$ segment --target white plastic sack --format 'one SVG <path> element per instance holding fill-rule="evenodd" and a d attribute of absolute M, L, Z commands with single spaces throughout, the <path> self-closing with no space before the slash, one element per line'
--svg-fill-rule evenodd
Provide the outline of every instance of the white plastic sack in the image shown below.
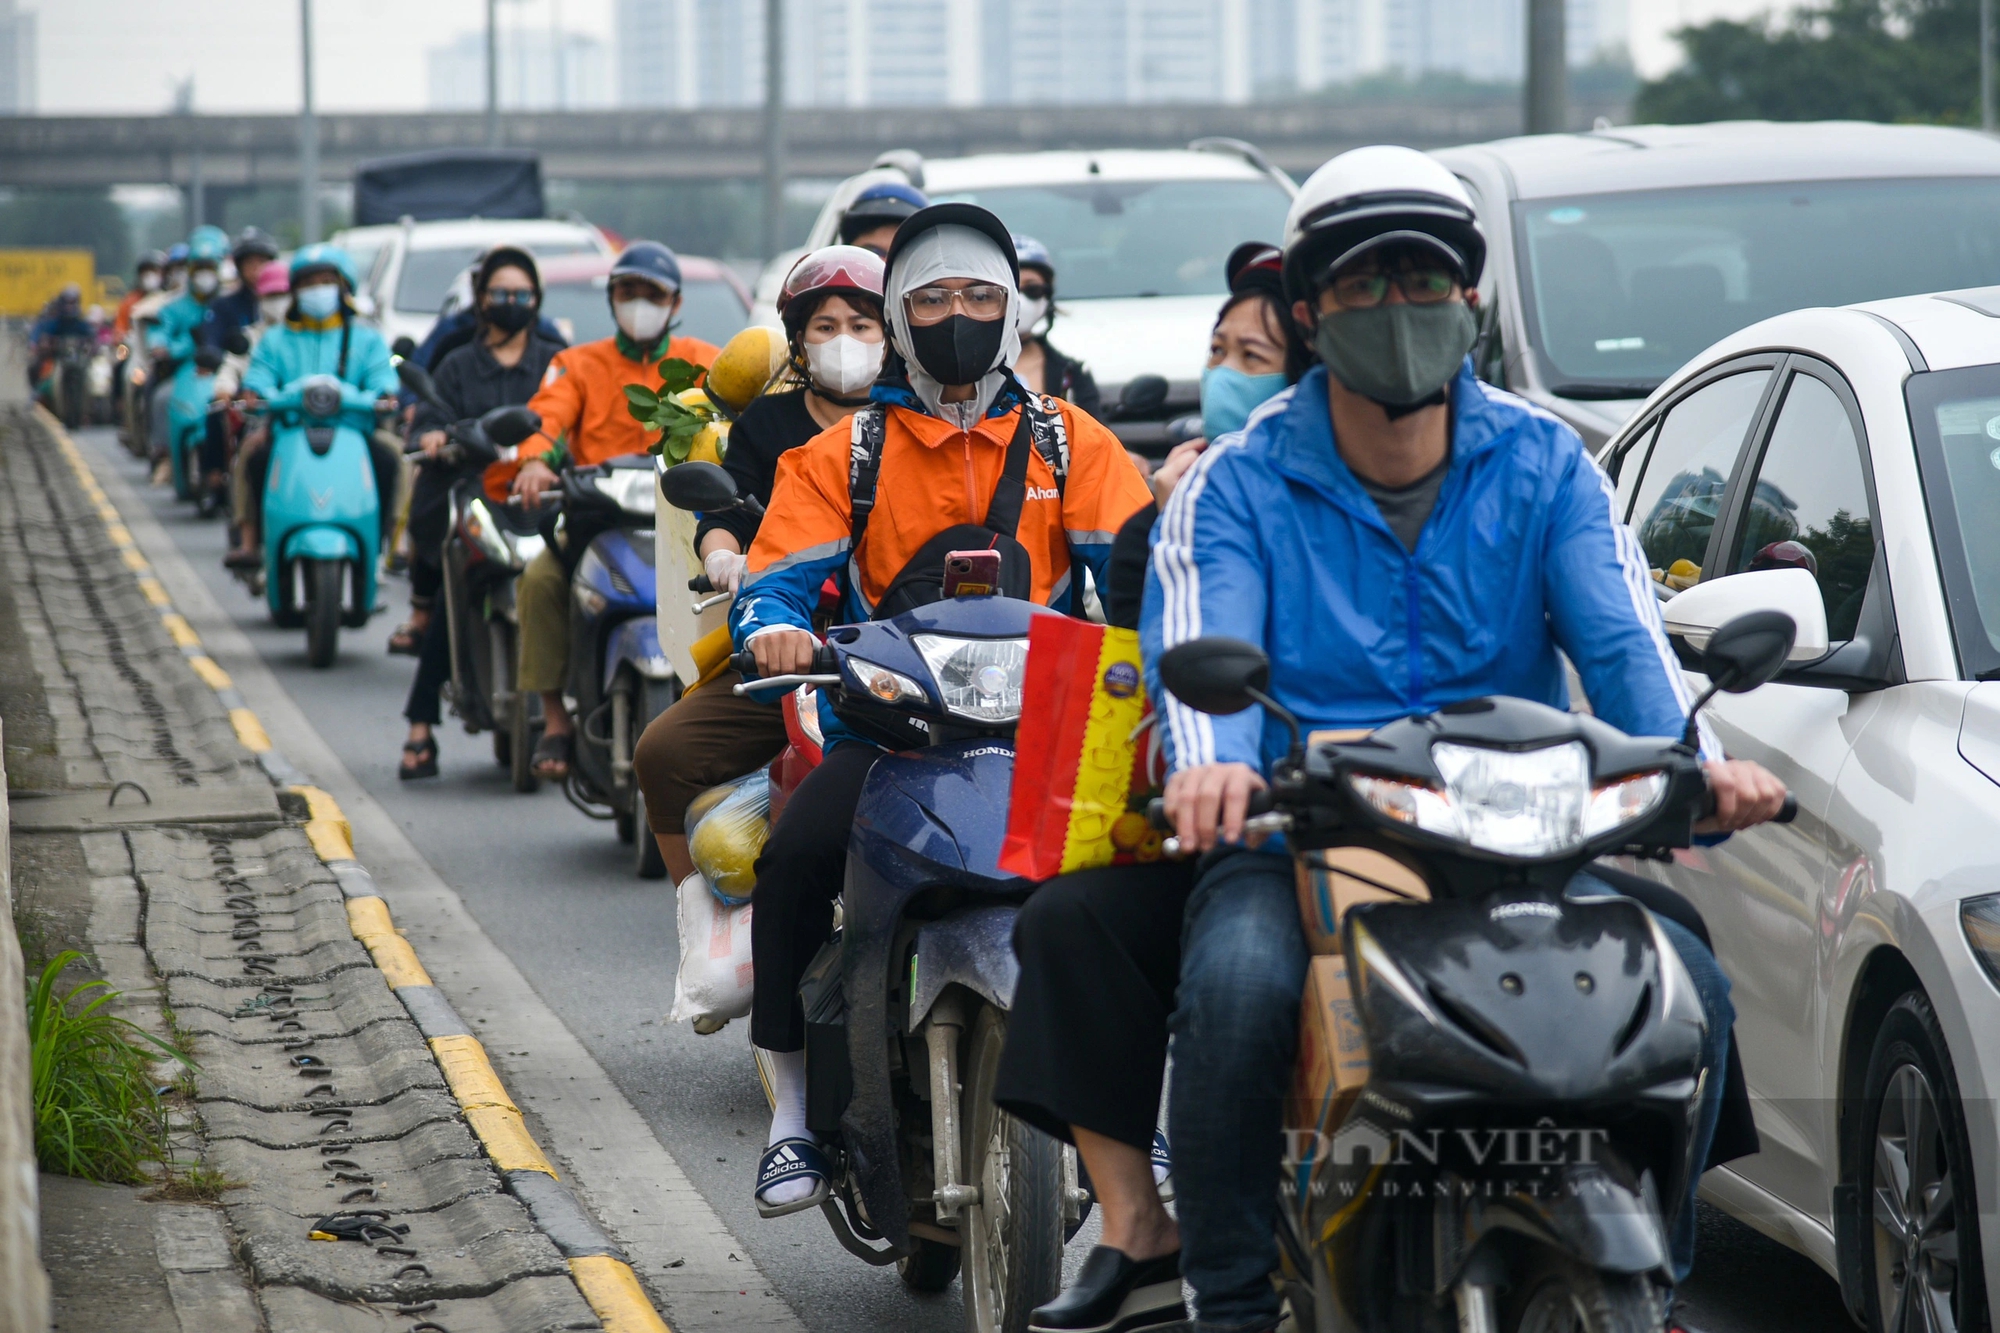
<path fill-rule="evenodd" d="M 749 1012 L 753 993 L 753 976 L 751 928 L 753 905 L 724 906 L 710 889 L 702 874 L 690 875 L 678 888 L 677 919 L 680 949 L 675 998 L 668 1020 L 693 1022 L 698 1032 L 710 1033 Z"/>

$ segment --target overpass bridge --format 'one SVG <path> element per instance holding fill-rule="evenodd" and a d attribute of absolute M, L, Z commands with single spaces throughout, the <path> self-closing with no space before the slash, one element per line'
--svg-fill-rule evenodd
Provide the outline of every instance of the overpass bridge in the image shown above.
<path fill-rule="evenodd" d="M 1519 100 L 1511 98 L 1446 104 L 1303 102 L 1201 105 L 791 108 L 786 116 L 787 166 L 792 176 L 838 178 L 867 167 L 883 150 L 908 147 L 930 157 L 1061 148 L 1169 148 L 1214 134 L 1256 143 L 1279 166 L 1300 176 L 1344 148 L 1378 141 L 1429 147 L 1515 135 L 1523 124 Z M 0 117 L 0 185 L 17 188 L 203 183 L 206 190 L 226 191 L 298 183 L 298 119 L 292 116 L 163 114 L 149 117 Z M 502 143 L 540 152 L 546 178 L 583 181 L 716 180 L 757 176 L 761 169 L 762 112 L 754 109 L 503 113 Z M 479 113 L 324 114 L 319 117 L 321 176 L 327 182 L 345 181 L 360 160 L 397 153 L 484 145 L 486 120 Z M 1621 118 L 1621 105 L 1572 105 L 1573 123 L 1584 129 L 1599 114 Z"/>

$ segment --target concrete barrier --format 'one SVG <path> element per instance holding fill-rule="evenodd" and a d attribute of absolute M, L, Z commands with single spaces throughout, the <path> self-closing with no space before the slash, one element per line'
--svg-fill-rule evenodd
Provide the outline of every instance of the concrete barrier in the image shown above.
<path fill-rule="evenodd" d="M 24 963 L 13 923 L 9 823 L 4 765 L 4 736 L 0 734 L 0 1333 L 44 1333 L 50 1322 L 48 1281 L 39 1260 L 39 1215 L 36 1159 L 33 1144 L 32 1085 L 26 1020 Z"/>

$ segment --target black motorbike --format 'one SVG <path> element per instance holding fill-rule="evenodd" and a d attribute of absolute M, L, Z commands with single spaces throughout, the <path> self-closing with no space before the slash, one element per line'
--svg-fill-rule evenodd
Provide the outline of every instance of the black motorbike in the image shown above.
<path fill-rule="evenodd" d="M 1386 725 L 1358 740 L 1300 739 L 1296 721 L 1266 693 L 1270 664 L 1258 647 L 1232 639 L 1204 638 L 1175 647 L 1159 663 L 1166 688 L 1196 710 L 1228 715 L 1258 704 L 1292 728 L 1293 748 L 1253 807 L 1252 829 L 1281 833 L 1308 875 L 1318 849 L 1365 846 L 1394 858 L 1428 885 L 1429 901 L 1357 903 L 1340 924 L 1340 946 L 1369 1060 L 1365 1082 L 1311 1131 L 1290 1134 L 1280 1196 L 1280 1282 L 1297 1328 L 1336 1333 L 1656 1333 L 1671 1281 L 1668 1230 L 1686 1189 L 1704 1017 L 1688 973 L 1654 917 L 1627 897 L 1569 895 L 1572 878 L 1598 856 L 1663 857 L 1691 844 L 1693 825 L 1714 807 L 1695 748 L 1697 714 L 1716 691 L 1749 692 L 1777 675 L 1793 643 L 1794 623 L 1779 612 L 1753 612 L 1716 630 L 1705 651 L 1710 684 L 1678 741 L 1630 737 L 1595 719 L 1512 698 L 1477 698 Z"/>
<path fill-rule="evenodd" d="M 544 509 L 491 501 L 478 475 L 458 481 L 448 497 L 447 535 L 441 551 L 443 608 L 450 639 L 451 677 L 445 688 L 448 703 L 469 734 L 491 731 L 495 762 L 508 769 L 514 789 L 526 793 L 537 789 L 530 759 L 542 724 L 540 696 L 515 688 L 520 640 L 514 590 L 521 571 L 543 548 Z M 540 416 L 524 406 L 502 406 L 474 419 L 462 419 L 448 426 L 438 463 L 451 469 L 494 462 L 502 449 L 519 445 L 540 430 Z M 397 369 L 404 386 L 439 412 L 449 414 L 427 372 L 407 359 Z"/>
<path fill-rule="evenodd" d="M 65 428 L 76 429 L 88 423 L 90 366 L 98 351 L 95 337 L 87 334 L 64 334 L 55 339 L 50 388 L 53 409 Z"/>

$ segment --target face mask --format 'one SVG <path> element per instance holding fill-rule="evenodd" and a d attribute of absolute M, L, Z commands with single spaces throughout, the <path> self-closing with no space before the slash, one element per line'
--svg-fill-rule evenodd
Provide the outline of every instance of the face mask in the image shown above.
<path fill-rule="evenodd" d="M 666 329 L 671 313 L 667 305 L 639 299 L 613 304 L 614 316 L 619 327 L 633 342 L 644 345 L 651 345 Z"/>
<path fill-rule="evenodd" d="M 190 279 L 190 286 L 193 292 L 204 297 L 211 295 L 217 290 L 220 284 L 219 274 L 215 270 L 204 269 L 194 271 Z"/>
<path fill-rule="evenodd" d="M 1020 310 L 1016 329 L 1023 337 L 1030 336 L 1048 312 L 1050 302 L 1047 297 L 1031 299 L 1023 297 L 1020 302 Z"/>
<path fill-rule="evenodd" d="M 1006 333 L 1004 319 L 976 320 L 966 315 L 954 314 L 933 325 L 911 325 L 909 331 L 914 357 L 922 369 L 941 384 L 951 387 L 972 384 L 994 368 Z"/>
<path fill-rule="evenodd" d="M 841 334 L 825 342 L 805 345 L 804 355 L 814 386 L 837 396 L 852 396 L 863 392 L 876 378 L 884 359 L 885 344 L 881 342 L 864 342 L 850 335 Z"/>
<path fill-rule="evenodd" d="M 1323 314 L 1318 321 L 1314 346 L 1320 358 L 1343 386 L 1392 409 L 1412 406 L 1438 393 L 1452 380 L 1477 337 L 1477 318 L 1468 304 L 1452 300 L 1435 305 L 1385 304 L 1369 309 Z"/>
<path fill-rule="evenodd" d="M 489 305 L 483 308 L 484 317 L 489 324 L 510 335 L 515 334 L 528 327 L 535 321 L 538 313 L 534 305 L 511 303 Z"/>
<path fill-rule="evenodd" d="M 139 285 L 141 290 L 149 293 L 157 291 L 161 286 L 161 278 L 158 273 L 149 271 L 141 275 Z"/>
<path fill-rule="evenodd" d="M 289 304 L 289 298 L 285 296 L 265 298 L 260 304 L 263 323 L 274 324 L 282 321 Z"/>
<path fill-rule="evenodd" d="M 1252 411 L 1259 405 L 1285 388 L 1288 378 L 1282 373 L 1250 375 L 1227 366 L 1219 366 L 1204 369 L 1200 383 L 1200 398 L 1204 436 L 1210 440 L 1243 429 Z"/>
<path fill-rule="evenodd" d="M 296 295 L 297 304 L 302 314 L 312 320 L 321 320 L 331 317 L 339 307 L 339 288 L 330 284 L 322 284 L 301 289 Z"/>

